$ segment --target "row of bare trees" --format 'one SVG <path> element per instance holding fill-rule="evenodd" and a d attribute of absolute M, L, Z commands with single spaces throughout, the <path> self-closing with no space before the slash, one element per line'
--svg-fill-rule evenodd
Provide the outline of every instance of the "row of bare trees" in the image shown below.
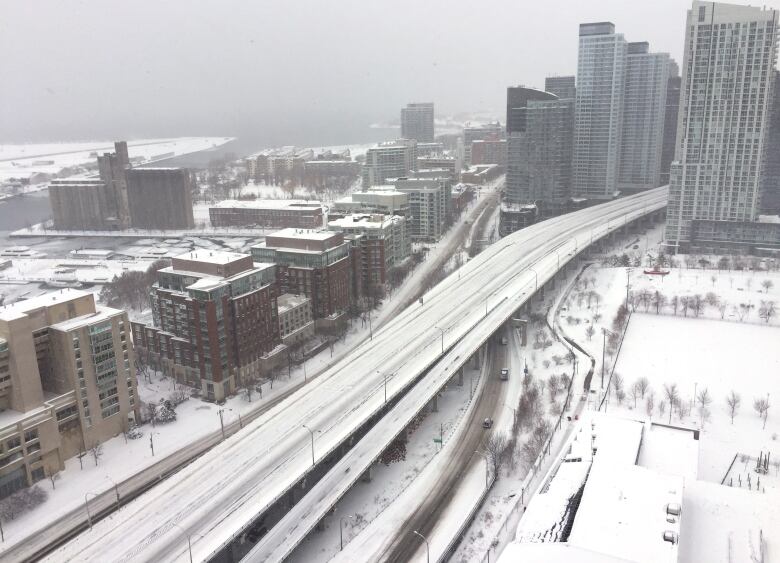
<path fill-rule="evenodd" d="M 661 417 L 666 416 L 668 410 L 668 422 L 671 423 L 673 414 L 680 420 L 691 415 L 691 410 L 695 408 L 695 412 L 702 428 L 710 421 L 712 413 L 711 406 L 714 400 L 707 387 L 700 389 L 692 399 L 684 400 L 677 383 L 664 383 L 661 395 L 661 400 L 657 402 L 655 391 L 650 387 L 649 380 L 645 377 L 639 377 L 629 388 L 629 396 L 633 403 L 633 408 L 637 408 L 640 401 L 644 402 L 646 415 L 650 417 L 656 412 Z M 732 424 L 742 404 L 741 395 L 732 389 L 723 400 Z M 625 392 L 623 378 L 618 373 L 614 373 L 607 392 L 614 393 L 616 402 L 621 406 L 624 402 L 627 396 Z M 758 397 L 753 400 L 753 408 L 762 421 L 765 429 L 769 410 L 771 405 L 768 396 Z"/>

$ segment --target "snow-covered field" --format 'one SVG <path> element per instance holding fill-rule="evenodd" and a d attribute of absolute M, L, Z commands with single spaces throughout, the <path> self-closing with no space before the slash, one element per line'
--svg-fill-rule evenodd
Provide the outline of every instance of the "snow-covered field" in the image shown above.
<path fill-rule="evenodd" d="M 0 181 L 12 178 L 28 178 L 37 173 L 50 174 L 58 174 L 62 169 L 96 163 L 96 155 L 114 151 L 113 142 L 105 141 L 92 142 L 0 145 Z M 232 137 L 183 137 L 167 139 L 153 139 L 128 141 L 128 153 L 130 158 L 143 158 L 145 162 L 216 148 L 232 140 Z"/>

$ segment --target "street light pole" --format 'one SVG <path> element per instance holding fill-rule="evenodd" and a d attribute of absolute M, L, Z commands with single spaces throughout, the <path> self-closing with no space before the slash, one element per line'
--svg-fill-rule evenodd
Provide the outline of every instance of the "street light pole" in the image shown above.
<path fill-rule="evenodd" d="M 314 451 L 314 432 L 306 425 L 301 425 L 310 433 L 311 437 L 311 445 L 312 465 L 316 465 Z"/>
<path fill-rule="evenodd" d="M 441 349 L 442 355 L 444 352 L 444 336 L 445 330 L 437 326 L 433 327 L 441 331 Z"/>
<path fill-rule="evenodd" d="M 628 309 L 629 296 L 630 282 L 630 276 L 633 271 L 633 268 L 629 267 L 627 270 L 626 294 L 626 300 L 625 305 L 627 311 Z"/>
<path fill-rule="evenodd" d="M 150 432 L 150 443 L 151 453 L 152 457 L 154 457 L 154 453 L 153 436 L 159 433 L 154 432 Z"/>
<path fill-rule="evenodd" d="M 190 563 L 193 563 L 193 558 L 191 546 L 191 535 L 188 533 L 176 523 L 173 523 L 174 526 L 178 528 L 185 537 L 186 537 L 188 545 L 188 550 Z"/>
<path fill-rule="evenodd" d="M 116 497 L 117 507 L 117 509 L 120 505 L 120 496 L 118 488 L 118 485 L 110 476 L 106 475 L 106 478 L 110 480 L 113 483 Z"/>
<path fill-rule="evenodd" d="M 605 356 L 606 334 L 606 329 L 602 328 L 603 339 L 602 354 L 601 378 L 601 388 L 603 391 L 603 386 L 605 371 Z"/>
<path fill-rule="evenodd" d="M 223 441 L 226 438 L 225 433 L 223 417 L 224 408 L 220 408 L 218 411 L 219 418 L 220 418 L 221 430 Z"/>
<path fill-rule="evenodd" d="M 88 495 L 92 495 L 96 497 L 98 496 L 96 493 L 88 492 L 86 493 L 85 494 L 85 506 L 87 514 L 88 520 L 89 529 L 92 530 L 92 520 L 91 515 L 89 510 L 88 499 Z"/>
<path fill-rule="evenodd" d="M 412 532 L 421 538 L 422 538 L 426 545 L 426 563 L 430 563 L 429 543 L 426 537 L 419 533 L 419 532 L 415 530 Z"/>

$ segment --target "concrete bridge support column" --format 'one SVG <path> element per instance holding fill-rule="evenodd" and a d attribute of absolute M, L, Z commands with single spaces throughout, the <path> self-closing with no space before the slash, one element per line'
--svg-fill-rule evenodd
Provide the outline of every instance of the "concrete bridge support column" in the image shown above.
<path fill-rule="evenodd" d="M 372 474 L 373 466 L 369 466 L 367 470 L 361 475 L 360 480 L 364 483 L 370 483 L 372 479 Z"/>
<path fill-rule="evenodd" d="M 464 368 L 462 365 L 458 370 L 457 373 L 458 381 L 457 385 L 462 387 L 463 385 Z"/>
<path fill-rule="evenodd" d="M 436 394 L 429 403 L 430 411 L 430 412 L 434 412 L 432 413 L 438 412 L 438 394 Z"/>

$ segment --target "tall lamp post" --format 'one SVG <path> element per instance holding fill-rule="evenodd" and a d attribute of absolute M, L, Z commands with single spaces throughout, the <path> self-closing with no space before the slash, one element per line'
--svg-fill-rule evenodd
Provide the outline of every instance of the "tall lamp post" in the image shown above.
<path fill-rule="evenodd" d="M 444 338 L 445 330 L 437 326 L 434 326 L 434 328 L 439 329 L 437 330 L 441 331 L 441 352 L 444 353 Z"/>
<path fill-rule="evenodd" d="M 426 537 L 421 534 L 416 530 L 412 532 L 421 538 L 422 538 L 426 545 L 426 563 L 430 563 L 429 543 Z"/>
<path fill-rule="evenodd" d="M 92 492 L 88 492 L 86 493 L 85 494 L 85 506 L 87 514 L 88 520 L 89 529 L 92 530 L 92 521 L 91 514 L 89 509 L 88 500 L 89 495 L 94 495 L 92 496 L 97 498 L 98 494 Z"/>
<path fill-rule="evenodd" d="M 306 429 L 310 434 L 311 438 L 311 445 L 312 465 L 316 465 L 315 459 L 314 448 L 314 431 L 311 429 L 306 425 L 302 425 L 302 427 Z"/>
<path fill-rule="evenodd" d="M 106 478 L 109 480 L 113 483 L 116 497 L 117 509 L 120 505 L 120 496 L 118 488 L 118 485 L 110 476 L 106 475 Z"/>
<path fill-rule="evenodd" d="M 532 271 L 534 273 L 535 277 L 535 291 L 539 290 L 538 289 L 538 273 L 536 269 L 532 267 L 529 266 L 528 269 Z"/>
<path fill-rule="evenodd" d="M 181 533 L 185 536 L 187 540 L 188 546 L 189 559 L 190 563 L 193 563 L 193 558 L 191 544 L 191 534 L 187 533 L 181 526 L 176 523 L 173 523 L 174 526 L 179 529 Z"/>

